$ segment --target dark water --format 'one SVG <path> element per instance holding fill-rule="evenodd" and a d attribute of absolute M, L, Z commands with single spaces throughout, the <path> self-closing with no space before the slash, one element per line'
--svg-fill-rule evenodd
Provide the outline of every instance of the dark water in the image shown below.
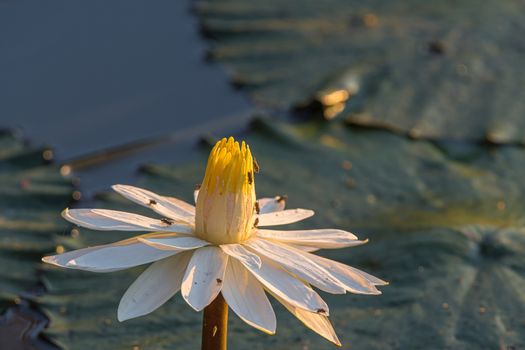
<path fill-rule="evenodd" d="M 243 96 L 230 87 L 226 74 L 219 66 L 204 61 L 206 45 L 202 39 L 189 1 L 141 1 L 137 0 L 115 1 L 67 1 L 3 0 L 0 4 L 0 127 L 17 128 L 33 143 L 50 145 L 54 148 L 59 161 L 69 160 L 91 153 L 145 139 L 154 140 L 175 132 L 175 141 L 189 129 L 193 130 L 193 134 L 212 129 L 221 129 L 220 119 L 237 114 L 249 108 Z M 110 184 L 113 178 L 121 178 L 139 163 L 147 161 L 175 161 L 181 152 L 172 144 L 133 158 L 130 165 L 120 161 L 117 167 L 103 168 L 105 176 L 93 175 L 84 187 L 98 189 Z M 216 122 L 213 127 L 206 127 L 211 120 Z"/>
<path fill-rule="evenodd" d="M 33 144 L 50 146 L 54 149 L 57 162 L 76 164 L 74 175 L 81 177 L 81 189 L 86 196 L 118 182 L 131 184 L 136 168 L 143 163 L 171 163 L 184 160 L 185 151 L 194 146 L 199 135 L 210 133 L 221 135 L 242 129 L 248 120 L 250 107 L 243 96 L 230 87 L 226 74 L 219 66 L 204 61 L 206 46 L 199 33 L 199 29 L 189 1 L 147 1 L 143 0 L 109 1 L 50 1 L 0 0 L 0 128 L 16 129 Z M 0 349 L 48 349 L 50 344 L 35 338 L 47 320 L 29 307 L 16 306 L 0 317 Z"/>

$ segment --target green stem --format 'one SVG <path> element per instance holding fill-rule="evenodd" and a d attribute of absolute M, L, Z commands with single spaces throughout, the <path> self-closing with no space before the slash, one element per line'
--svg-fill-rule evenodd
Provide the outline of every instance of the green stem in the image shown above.
<path fill-rule="evenodd" d="M 227 336 L 228 314 L 228 306 L 223 297 L 220 293 L 213 302 L 204 309 L 202 336 L 202 350 L 227 350 Z"/>

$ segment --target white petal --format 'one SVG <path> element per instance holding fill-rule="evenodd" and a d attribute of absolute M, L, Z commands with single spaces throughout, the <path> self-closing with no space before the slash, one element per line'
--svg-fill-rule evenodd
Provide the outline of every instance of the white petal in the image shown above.
<path fill-rule="evenodd" d="M 268 213 L 273 212 L 280 211 L 284 210 L 286 201 L 284 197 L 280 196 L 275 196 L 277 197 L 269 198 L 261 198 L 257 200 L 258 204 L 259 204 L 260 214 Z"/>
<path fill-rule="evenodd" d="M 214 246 L 210 246 L 198 249 L 194 252 L 185 273 L 181 288 L 181 294 L 188 304 L 197 311 L 200 311 L 212 302 L 222 289 L 225 271 L 228 260 L 228 256 L 219 248 Z"/>
<path fill-rule="evenodd" d="M 357 237 L 351 233 L 346 231 L 335 229 L 300 230 L 290 231 L 271 230 L 257 229 L 257 236 L 285 243 L 297 244 L 304 246 L 309 246 L 326 249 L 342 248 L 359 245 L 366 243 L 368 241 L 359 241 Z"/>
<path fill-rule="evenodd" d="M 304 252 L 285 245 L 280 243 L 268 241 L 264 239 L 253 239 L 244 243 L 258 253 L 263 255 L 286 268 L 289 272 L 310 283 L 314 286 L 329 293 L 336 294 L 344 294 L 346 291 L 345 287 L 325 269 L 310 259 L 311 254 L 304 253 Z"/>
<path fill-rule="evenodd" d="M 314 312 L 328 314 L 328 306 L 314 290 L 310 287 L 291 275 L 283 269 L 276 265 L 269 259 L 261 257 L 262 264 L 259 268 L 256 264 L 251 264 L 241 260 L 240 261 L 266 288 L 295 306 L 301 308 Z"/>
<path fill-rule="evenodd" d="M 136 214 L 112 210 L 96 209 L 66 209 L 62 212 L 62 216 L 67 220 L 80 226 L 95 230 L 110 231 L 150 231 L 173 232 L 179 233 L 192 234 L 193 230 L 192 226 L 185 224 L 175 223 L 173 224 L 165 223 L 161 220 L 154 219 Z"/>
<path fill-rule="evenodd" d="M 377 295 L 381 293 L 374 285 L 377 280 L 386 283 L 368 274 L 364 275 L 364 273 L 354 268 L 338 262 L 318 256 L 311 254 L 311 259 L 318 264 L 330 271 L 332 275 L 342 283 L 348 291 L 358 294 L 364 294 Z M 375 282 L 370 281 L 367 276 L 373 277 Z"/>
<path fill-rule="evenodd" d="M 362 276 L 374 285 L 378 286 L 382 286 L 389 285 L 389 282 L 382 280 L 378 278 L 363 271 L 357 269 L 350 266 L 346 266 L 350 269 L 356 273 Z"/>
<path fill-rule="evenodd" d="M 304 246 L 292 244 L 287 244 L 290 246 L 297 249 L 301 250 L 305 252 L 315 252 L 319 250 L 320 250 L 320 248 L 314 247 Z"/>
<path fill-rule="evenodd" d="M 302 209 L 289 209 L 286 210 L 262 214 L 258 215 L 258 226 L 269 226 L 289 224 L 303 220 L 314 215 L 314 213 L 312 210 Z"/>
<path fill-rule="evenodd" d="M 242 261 L 247 264 L 254 266 L 260 267 L 262 263 L 260 257 L 256 254 L 246 249 L 240 244 L 226 244 L 220 246 L 223 251 L 227 254 L 236 259 Z"/>
<path fill-rule="evenodd" d="M 147 268 L 134 282 L 126 291 L 121 300 L 118 309 L 118 320 L 122 322 L 126 320 L 148 314 L 152 312 L 162 305 L 180 290 L 183 277 L 188 263 L 191 257 L 191 252 L 184 252 L 177 255 L 156 262 Z"/>
<path fill-rule="evenodd" d="M 194 202 L 197 203 L 198 196 L 200 189 L 201 188 L 194 190 Z"/>
<path fill-rule="evenodd" d="M 159 260 L 178 253 L 179 251 L 174 250 L 170 251 L 162 251 L 141 243 L 136 239 L 129 239 L 129 240 L 77 250 L 53 256 L 48 256 L 43 258 L 44 262 L 63 267 L 83 270 L 95 272 L 110 272 L 124 269 L 148 263 Z"/>
<path fill-rule="evenodd" d="M 169 197 L 165 196 L 164 198 L 174 206 L 178 207 L 180 210 L 186 212 L 188 216 L 194 216 L 195 214 L 195 206 L 192 205 L 180 199 L 173 197 Z"/>
<path fill-rule="evenodd" d="M 181 237 L 155 238 L 139 238 L 139 242 L 140 241 L 152 247 L 162 250 L 190 250 L 200 248 L 209 245 L 209 243 L 198 238 L 189 236 L 184 237 L 180 236 Z"/>
<path fill-rule="evenodd" d="M 150 191 L 136 187 L 127 185 L 115 185 L 111 187 L 121 195 L 130 200 L 141 205 L 149 208 L 162 215 L 176 220 L 180 220 L 193 223 L 195 214 L 195 208 L 189 204 L 184 202 L 186 205 L 179 205 L 173 202 L 170 198 L 162 196 Z"/>
<path fill-rule="evenodd" d="M 242 264 L 234 259 L 230 259 L 226 271 L 222 293 L 229 307 L 244 321 L 250 325 L 262 331 L 270 334 L 274 334 L 276 329 L 276 318 L 272 307 L 260 283 L 244 268 Z"/>
<path fill-rule="evenodd" d="M 321 315 L 317 313 L 309 312 L 299 308 L 295 307 L 281 298 L 276 295 L 273 295 L 286 309 L 296 317 L 307 327 L 323 337 L 337 346 L 342 346 L 333 327 L 327 316 Z"/>

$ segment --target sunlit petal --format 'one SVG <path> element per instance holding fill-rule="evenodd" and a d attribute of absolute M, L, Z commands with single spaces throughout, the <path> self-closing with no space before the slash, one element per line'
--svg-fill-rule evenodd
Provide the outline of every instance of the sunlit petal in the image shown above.
<path fill-rule="evenodd" d="M 262 331 L 270 334 L 274 334 L 276 329 L 276 318 L 272 307 L 260 283 L 244 268 L 242 264 L 234 259 L 230 259 L 226 271 L 222 293 L 230 308 L 244 321 L 250 325 Z"/>
<path fill-rule="evenodd" d="M 303 220 L 310 217 L 314 215 L 314 211 L 305 209 L 288 209 L 286 210 L 280 211 L 261 214 L 258 217 L 258 226 L 268 226 L 281 225 L 293 223 Z"/>
<path fill-rule="evenodd" d="M 226 267 L 228 260 L 228 256 L 220 248 L 213 246 L 199 248 L 194 252 L 188 265 L 184 276 L 181 288 L 181 293 L 183 297 L 190 306 L 198 312 L 203 309 L 212 302 L 222 289 Z"/>
<path fill-rule="evenodd" d="M 244 261 L 240 261 L 266 288 L 290 303 L 295 306 L 301 308 L 314 312 L 326 314 L 329 312 L 327 304 L 321 298 L 312 288 L 294 277 L 267 258 L 261 257 L 262 263 L 261 267 Z"/>
<path fill-rule="evenodd" d="M 285 243 L 296 244 L 304 246 L 309 246 L 326 249 L 331 249 L 349 247 L 363 244 L 368 241 L 359 241 L 357 237 L 353 234 L 344 230 L 330 229 L 302 230 L 289 231 L 273 230 L 257 229 L 257 236 Z"/>
<path fill-rule="evenodd" d="M 280 265 L 293 274 L 320 289 L 329 293 L 336 294 L 344 294 L 346 291 L 344 285 L 331 275 L 329 271 L 317 264 L 309 258 L 311 254 L 307 254 L 302 251 L 295 249 L 284 244 L 268 241 L 264 239 L 252 239 L 245 244 L 255 250 L 258 254 L 263 255 Z"/>
<path fill-rule="evenodd" d="M 151 218 L 136 214 L 113 210 L 97 209 L 65 209 L 62 214 L 65 219 L 80 226 L 95 230 L 110 231 L 150 231 L 171 232 L 192 234 L 193 229 L 190 225 L 186 224 L 166 222 L 161 220 Z"/>
<path fill-rule="evenodd" d="M 286 201 L 285 197 L 279 196 L 275 196 L 277 197 L 269 198 L 260 198 L 257 200 L 259 207 L 259 213 L 261 214 L 275 212 L 284 210 L 286 202 Z"/>
<path fill-rule="evenodd" d="M 310 258 L 318 264 L 329 270 L 332 275 L 343 284 L 348 291 L 358 294 L 364 294 L 377 295 L 382 293 L 375 287 L 374 283 L 380 281 L 386 283 L 370 275 L 363 273 L 356 269 L 341 263 L 318 256 L 310 254 Z M 373 277 L 373 282 L 367 278 L 369 276 Z"/>
<path fill-rule="evenodd" d="M 195 237 L 188 236 L 186 237 L 179 237 L 157 238 L 151 238 L 147 237 L 138 239 L 145 244 L 158 249 L 163 250 L 190 250 L 200 248 L 209 245 L 209 243 L 200 239 Z"/>
<path fill-rule="evenodd" d="M 316 313 L 311 312 L 298 308 L 276 295 L 272 293 L 273 296 L 291 313 L 296 317 L 307 327 L 323 337 L 337 346 L 342 346 L 333 327 L 327 316 Z"/>
<path fill-rule="evenodd" d="M 96 272 L 110 272 L 125 269 L 159 260 L 178 253 L 181 250 L 164 251 L 156 249 L 140 242 L 136 238 L 110 244 L 91 247 L 72 251 L 57 255 L 44 257 L 43 261 L 57 266 Z"/>
<path fill-rule="evenodd" d="M 197 203 L 198 196 L 200 191 L 200 189 L 196 189 L 195 191 L 194 189 L 194 202 Z"/>
<path fill-rule="evenodd" d="M 305 252 L 315 252 L 319 250 L 320 250 L 320 248 L 307 246 L 304 246 L 292 244 L 288 244 L 288 246 L 301 250 Z"/>
<path fill-rule="evenodd" d="M 114 190 L 126 198 L 141 205 L 149 208 L 162 215 L 172 219 L 193 223 L 195 214 L 195 208 L 189 204 L 184 202 L 184 204 L 180 205 L 176 203 L 170 198 L 162 196 L 148 190 L 132 186 L 119 184 L 112 186 L 113 190 Z"/>
<path fill-rule="evenodd" d="M 241 244 L 227 244 L 220 246 L 223 251 L 227 254 L 236 259 L 242 261 L 247 264 L 254 265 L 260 267 L 262 263 L 260 257 L 256 254 L 243 247 Z"/>
<path fill-rule="evenodd" d="M 123 296 L 118 307 L 118 320 L 123 321 L 151 313 L 163 304 L 179 291 L 186 268 L 191 257 L 191 252 L 184 252 L 156 262 L 147 268 L 134 282 L 128 289 Z"/>

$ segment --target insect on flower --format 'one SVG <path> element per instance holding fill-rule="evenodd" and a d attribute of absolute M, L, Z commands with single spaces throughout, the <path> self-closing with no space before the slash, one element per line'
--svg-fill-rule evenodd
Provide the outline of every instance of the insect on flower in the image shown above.
<path fill-rule="evenodd" d="M 96 230 L 152 232 L 111 244 L 81 249 L 43 258 L 45 262 L 64 267 L 97 272 L 111 272 L 153 262 L 125 292 L 118 308 L 118 320 L 123 321 L 150 313 L 162 305 L 180 290 L 183 298 L 196 311 L 203 310 L 221 293 L 229 306 L 240 318 L 250 325 L 269 334 L 276 332 L 276 317 L 266 294 L 273 296 L 308 327 L 336 345 L 341 345 L 328 318 L 329 307 L 312 287 L 334 294 L 354 293 L 376 295 L 381 293 L 376 287 L 387 283 L 369 274 L 346 265 L 312 254 L 315 250 L 351 247 L 365 243 L 349 232 L 335 229 L 293 230 L 272 230 L 265 227 L 295 223 L 312 216 L 315 212 L 305 209 L 285 209 L 286 196 L 256 199 L 254 175 L 256 163 L 249 148 L 244 142 L 240 144 L 231 138 L 219 140 L 211 152 L 202 184 L 195 192 L 196 206 L 171 197 L 165 197 L 144 189 L 125 185 L 116 185 L 112 188 L 125 197 L 156 212 L 164 218 L 158 219 L 120 211 L 97 209 L 66 209 L 63 213 L 64 218 L 80 226 Z"/>

